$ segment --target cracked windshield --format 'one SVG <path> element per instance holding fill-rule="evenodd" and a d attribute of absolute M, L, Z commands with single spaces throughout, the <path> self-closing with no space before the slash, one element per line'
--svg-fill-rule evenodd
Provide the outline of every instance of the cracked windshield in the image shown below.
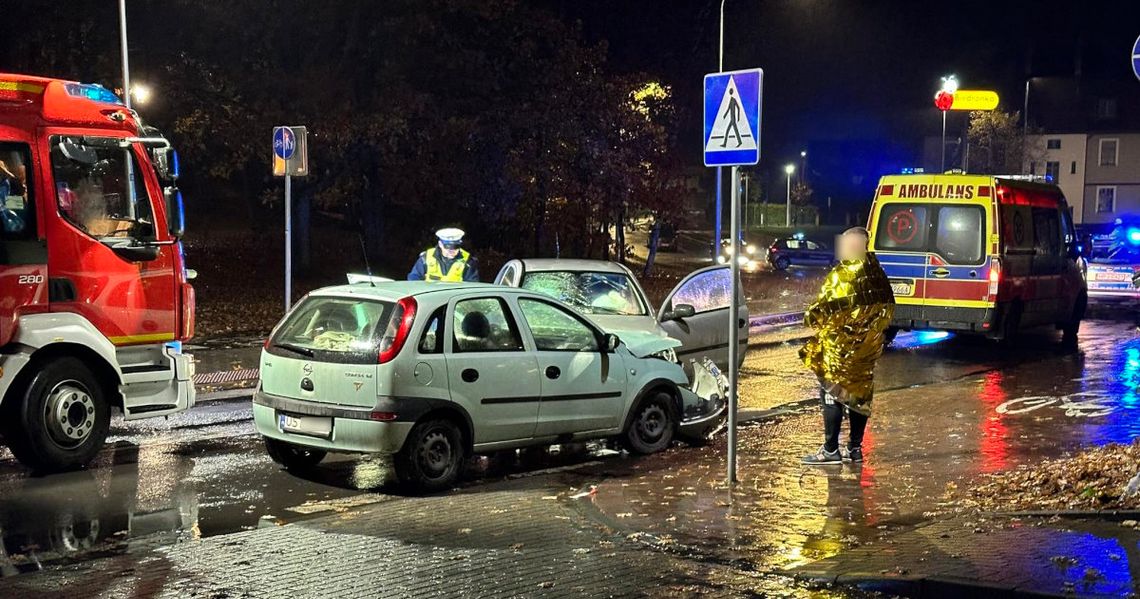
<path fill-rule="evenodd" d="M 2 0 L 6 32 L 0 39 L 0 597 L 96 599 L 719 598 L 1140 597 L 1140 0 L 931 2 L 811 0 L 195 0 Z"/>

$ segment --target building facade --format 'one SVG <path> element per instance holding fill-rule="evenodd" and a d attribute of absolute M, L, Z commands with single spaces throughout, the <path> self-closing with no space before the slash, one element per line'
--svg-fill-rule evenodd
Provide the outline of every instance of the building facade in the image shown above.
<path fill-rule="evenodd" d="M 1140 218 L 1140 133 L 1096 133 L 1087 136 L 1087 147 L 1085 163 L 1084 194 L 1084 206 L 1080 222 L 1090 224 L 1111 223 L 1117 218 L 1127 217 Z"/>
<path fill-rule="evenodd" d="M 1069 133 L 1065 134 L 1046 134 L 1029 136 L 1026 140 L 1026 172 L 1031 175 L 1042 176 L 1060 186 L 1066 198 L 1073 209 L 1075 222 L 1079 223 L 1083 222 L 1085 198 L 1085 174 L 1087 167 L 1087 157 L 1086 152 L 1088 135 L 1083 133 Z"/>

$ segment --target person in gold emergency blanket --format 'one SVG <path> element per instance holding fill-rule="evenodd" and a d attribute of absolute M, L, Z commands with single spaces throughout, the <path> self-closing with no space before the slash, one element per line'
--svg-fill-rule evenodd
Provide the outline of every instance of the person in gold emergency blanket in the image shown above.
<path fill-rule="evenodd" d="M 873 393 L 873 370 L 884 348 L 884 332 L 890 324 L 894 310 L 894 299 L 888 278 L 873 253 L 868 252 L 869 235 L 865 228 L 857 227 L 848 230 L 839 237 L 836 248 L 838 263 L 828 275 L 816 300 L 805 312 L 805 325 L 815 330 L 815 334 L 801 350 L 800 356 L 805 365 L 820 379 L 825 442 L 816 453 L 803 458 L 803 463 L 813 465 L 835 465 L 846 461 L 859 462 L 863 461 L 862 440 L 871 412 Z M 839 435 L 845 412 L 849 416 L 849 439 L 846 448 L 839 447 Z"/>

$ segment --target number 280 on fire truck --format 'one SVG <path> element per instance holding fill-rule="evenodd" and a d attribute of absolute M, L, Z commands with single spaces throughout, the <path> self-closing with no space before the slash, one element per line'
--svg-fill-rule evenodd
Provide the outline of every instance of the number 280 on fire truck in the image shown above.
<path fill-rule="evenodd" d="M 180 240 L 184 229 L 182 199 L 176 185 L 178 174 L 177 155 L 166 140 L 102 86 L 0 72 L 0 435 L 16 457 L 34 470 L 51 471 L 87 464 L 99 451 L 108 433 L 111 409 L 120 409 L 126 419 L 168 415 L 194 405 L 193 362 L 180 345 L 193 334 L 194 294 L 188 280 Z"/>

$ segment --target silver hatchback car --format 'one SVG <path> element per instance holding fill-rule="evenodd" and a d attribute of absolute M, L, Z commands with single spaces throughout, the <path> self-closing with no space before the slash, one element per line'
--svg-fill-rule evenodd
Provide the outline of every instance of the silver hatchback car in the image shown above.
<path fill-rule="evenodd" d="M 262 353 L 260 383 L 253 400 L 254 421 L 272 459 L 291 468 L 315 465 L 329 452 L 392 454 L 400 481 L 418 490 L 435 491 L 451 487 L 467 454 L 608 437 L 619 438 L 634 453 L 651 453 L 666 448 L 678 434 L 699 438 L 720 421 L 724 408 L 722 385 L 705 385 L 704 397 L 697 396 L 679 364 L 654 356 L 677 343 L 670 339 L 638 332 L 607 332 L 561 303 L 539 293 L 493 285 L 408 282 L 342 284 L 310 293 L 277 325 Z"/>

